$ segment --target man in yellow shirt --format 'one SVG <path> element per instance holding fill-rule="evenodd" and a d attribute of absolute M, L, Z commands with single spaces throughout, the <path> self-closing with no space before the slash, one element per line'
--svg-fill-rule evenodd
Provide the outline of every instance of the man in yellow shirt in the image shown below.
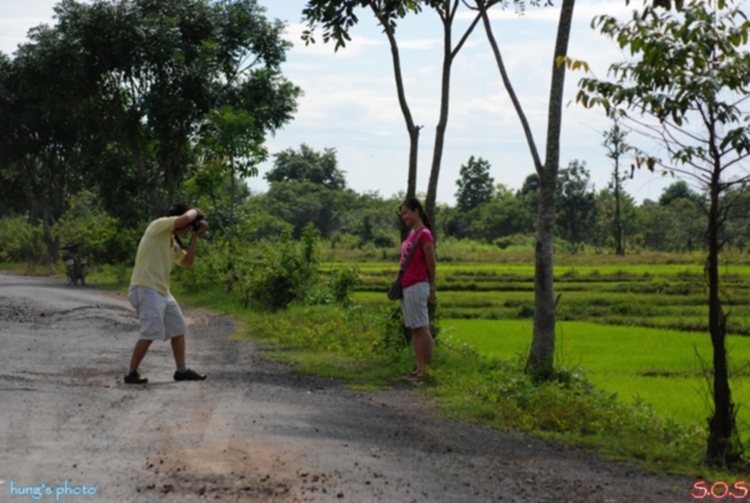
<path fill-rule="evenodd" d="M 130 284 L 129 300 L 138 313 L 140 324 L 140 337 L 134 348 L 128 373 L 124 376 L 124 381 L 129 384 L 145 384 L 149 380 L 138 375 L 138 367 L 154 340 L 170 340 L 177 369 L 173 377 L 177 381 L 206 379 L 206 375 L 201 375 L 185 366 L 185 344 L 186 324 L 180 308 L 169 290 L 169 275 L 175 262 L 187 268 L 193 265 L 197 249 L 198 237 L 208 230 L 208 225 L 201 211 L 182 204 L 176 204 L 168 211 L 168 216 L 151 221 L 140 241 Z M 192 228 L 193 232 L 187 251 L 183 250 L 178 236 L 186 236 Z"/>

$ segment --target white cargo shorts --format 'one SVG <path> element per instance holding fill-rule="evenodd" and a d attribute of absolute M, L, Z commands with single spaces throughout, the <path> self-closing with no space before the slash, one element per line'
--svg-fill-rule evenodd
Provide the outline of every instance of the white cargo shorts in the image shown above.
<path fill-rule="evenodd" d="M 182 312 L 174 297 L 170 294 L 163 294 L 151 288 L 137 286 L 131 288 L 128 297 L 131 304 L 137 311 L 140 323 L 140 339 L 151 340 L 168 340 L 174 337 L 186 334 L 186 323 Z"/>

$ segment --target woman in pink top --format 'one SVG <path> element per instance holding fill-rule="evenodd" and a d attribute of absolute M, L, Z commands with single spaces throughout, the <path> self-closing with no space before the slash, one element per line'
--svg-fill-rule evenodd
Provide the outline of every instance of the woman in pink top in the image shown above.
<path fill-rule="evenodd" d="M 434 241 L 429 220 L 420 202 L 416 199 L 409 199 L 400 206 L 401 219 L 412 230 L 401 246 L 401 256 L 400 263 L 403 264 L 412 246 L 417 246 L 401 279 L 401 285 L 403 289 L 402 310 L 406 327 L 410 329 L 416 362 L 416 369 L 406 378 L 417 379 L 422 378 L 426 367 L 432 364 L 433 341 L 429 325 L 428 303 L 435 304 L 435 282 L 436 260 Z"/>

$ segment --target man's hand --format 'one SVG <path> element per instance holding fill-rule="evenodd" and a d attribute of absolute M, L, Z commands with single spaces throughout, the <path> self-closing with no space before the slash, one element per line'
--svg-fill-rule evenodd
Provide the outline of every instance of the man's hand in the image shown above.
<path fill-rule="evenodd" d="M 200 221 L 200 227 L 194 234 L 195 236 L 199 236 L 203 234 L 208 231 L 209 227 L 209 226 L 208 222 L 204 219 Z"/>

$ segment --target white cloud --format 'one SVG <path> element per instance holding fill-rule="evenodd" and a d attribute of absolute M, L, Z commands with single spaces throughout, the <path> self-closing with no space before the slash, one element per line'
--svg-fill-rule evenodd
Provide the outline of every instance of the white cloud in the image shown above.
<path fill-rule="evenodd" d="M 428 50 L 437 48 L 441 46 L 442 41 L 438 39 L 416 39 L 412 40 L 398 41 L 398 45 L 400 49 L 407 49 Z"/>

